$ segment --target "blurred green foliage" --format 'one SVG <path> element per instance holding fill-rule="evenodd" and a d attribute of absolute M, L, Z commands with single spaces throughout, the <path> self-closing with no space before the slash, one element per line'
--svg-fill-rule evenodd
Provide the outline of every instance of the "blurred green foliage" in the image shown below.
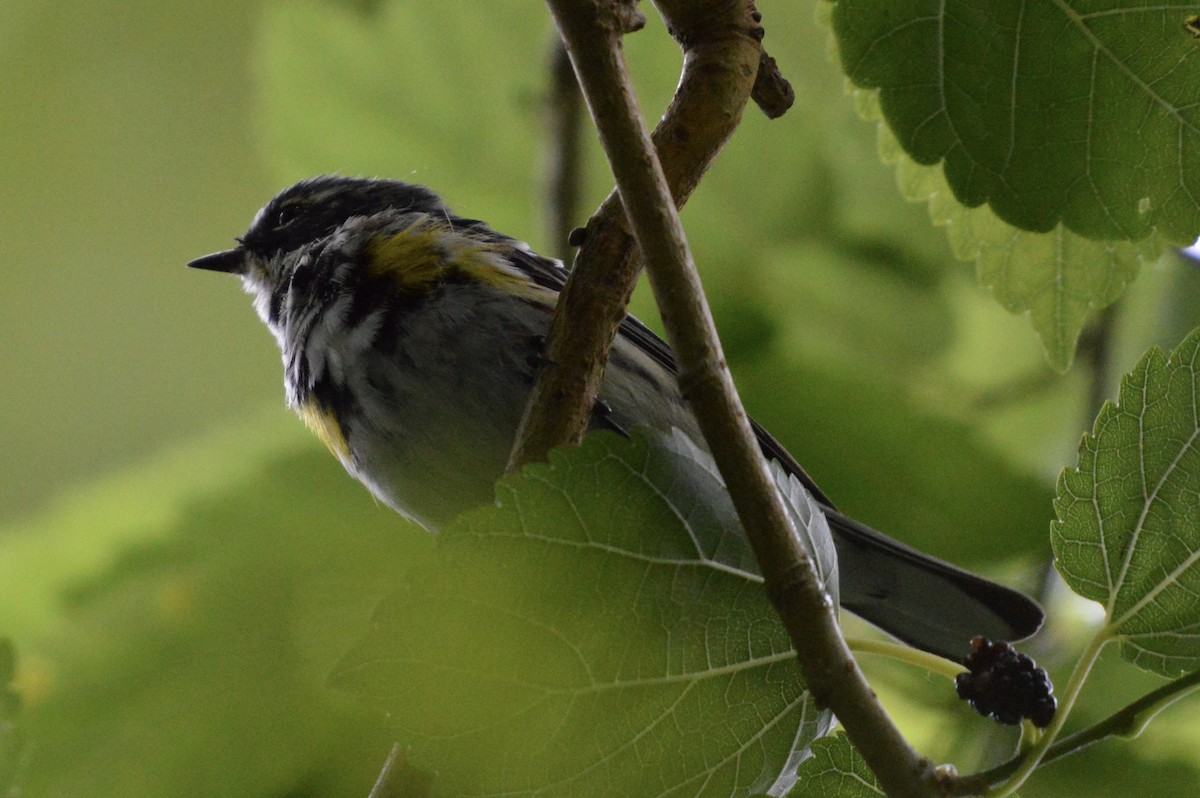
<path fill-rule="evenodd" d="M 244 795 L 336 795 L 365 793 L 391 742 L 380 715 L 358 711 L 322 685 L 333 663 L 367 627 L 370 612 L 383 594 L 430 550 L 430 536 L 371 503 L 322 452 L 300 445 L 273 417 L 235 428 L 243 456 L 228 480 L 188 485 L 197 468 L 210 468 L 218 452 L 228 462 L 229 436 L 222 436 L 108 481 L 104 491 L 74 500 L 9 534 L 1 572 L 0 606 L 21 607 L 27 591 L 54 586 L 54 597 L 40 599 L 41 616 L 27 609 L 15 635 L 20 656 L 17 688 L 26 703 L 22 719 L 29 741 L 17 777 L 24 794 L 65 796 Z M 148 482 L 160 489 L 135 510 L 138 493 Z M 37 556 L 51 544 L 62 559 L 46 563 Z"/>
<path fill-rule="evenodd" d="M 272 343 L 217 286 L 193 279 L 182 266 L 192 257 L 224 246 L 264 192 L 274 187 L 254 148 L 252 130 L 253 86 L 249 69 L 259 10 L 256 4 L 224 0 L 202 7 L 149 0 L 87 3 L 69 10 L 46 0 L 13 0 L 0 6 L 0 179 L 8 191 L 0 210 L 0 249 L 6 256 L 0 275 L 0 362 L 4 368 L 0 421 L 4 442 L 0 519 L 10 519 L 38 507 L 64 488 L 142 458 L 167 443 L 178 443 L 277 394 L 278 377 L 260 366 Z M 232 348 L 212 346 L 221 338 L 233 340 Z"/>
<path fill-rule="evenodd" d="M 279 356 L 233 283 L 182 269 L 188 258 L 226 246 L 274 189 L 301 176 L 332 171 L 428 181 L 460 211 L 541 246 L 540 107 L 550 23 L 537 5 L 277 2 L 261 4 L 100 3 L 64 12 L 45 0 L 14 0 L 0 8 L 0 174 L 13 191 L 1 208 L 0 241 L 11 262 L 1 273 L 4 473 L 0 495 L 0 634 L 15 639 L 26 751 L 19 776 L 27 795 L 313 796 L 365 794 L 392 741 L 390 724 L 324 685 L 331 667 L 367 629 L 371 609 L 431 548 L 429 539 L 374 503 L 279 409 Z M 748 108 L 744 123 L 683 214 L 746 403 L 847 511 L 940 555 L 1035 582 L 1048 547 L 1052 479 L 1089 423 L 1088 371 L 1053 376 L 1029 327 L 980 293 L 922 207 L 905 202 L 875 151 L 875 130 L 858 118 L 810 5 L 763 4 L 768 46 L 797 88 L 797 107 L 774 123 Z M 1197 779 L 1193 721 L 1176 710 L 1149 731 L 1154 744 L 1111 745 L 1049 769 L 1024 795 L 1127 795 L 1129 784 L 1108 773 L 1137 773 L 1137 788 L 1166 795 Z M 946 685 L 868 661 L 888 705 L 930 755 L 964 765 L 1001 757 L 1012 741 L 946 700 Z M 1118 318 L 1104 393 L 1150 341 L 1177 344 L 1181 330 L 1195 326 L 1200 282 L 1187 266 L 1166 258 L 1138 279 Z M 626 43 L 648 117 L 656 117 L 677 79 L 678 50 L 654 20 Z M 589 133 L 584 216 L 610 189 L 606 168 Z M 1115 703 L 1146 688 L 1138 679 L 1112 678 L 1103 697 Z M 651 302 L 637 297 L 638 314 L 652 318 Z"/>

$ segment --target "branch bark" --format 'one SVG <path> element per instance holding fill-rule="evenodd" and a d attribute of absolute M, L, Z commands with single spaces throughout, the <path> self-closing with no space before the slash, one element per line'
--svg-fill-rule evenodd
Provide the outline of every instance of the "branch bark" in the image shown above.
<path fill-rule="evenodd" d="M 619 198 L 614 191 L 591 218 L 584 231 L 583 243 L 560 301 L 546 344 L 543 370 L 537 376 L 509 462 L 509 469 L 544 460 L 554 446 L 579 443 L 587 427 L 601 382 L 609 348 L 639 275 L 640 265 Z M 737 125 L 752 91 L 761 96 L 760 103 L 780 113 L 786 104 L 787 85 L 776 70 L 756 84 L 763 58 L 761 18 L 749 0 L 657 0 L 659 9 L 684 52 L 684 66 L 678 90 L 653 135 L 676 205 L 681 207 Z M 580 4 L 587 9 L 625 4 L 615 0 L 594 0 Z M 626 17 L 623 32 L 641 26 L 636 17 Z M 610 106 L 624 88 L 616 86 L 602 90 L 615 95 L 606 101 Z M 599 48 L 583 57 L 605 57 Z"/>
<path fill-rule="evenodd" d="M 890 797 L 917 798 L 940 794 L 931 764 L 911 749 L 881 707 L 842 639 L 834 607 L 791 525 L 733 385 L 685 239 L 665 173 L 637 109 L 623 55 L 621 35 L 636 26 L 632 3 L 613 0 L 546 0 L 567 47 L 615 177 L 621 201 L 641 251 L 669 339 L 679 362 L 679 381 L 724 478 L 758 560 L 769 595 L 795 646 L 808 687 L 819 703 L 832 709 Z"/>

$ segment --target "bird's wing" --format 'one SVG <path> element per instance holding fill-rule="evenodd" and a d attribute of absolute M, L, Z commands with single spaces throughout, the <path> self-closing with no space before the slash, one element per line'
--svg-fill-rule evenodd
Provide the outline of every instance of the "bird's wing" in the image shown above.
<path fill-rule="evenodd" d="M 981 634 L 996 639 L 1019 639 L 1031 635 L 1040 627 L 1044 613 L 1036 603 L 1019 593 L 909 547 L 838 512 L 829 499 L 789 452 L 760 425 L 751 420 L 752 429 L 765 456 L 777 461 L 823 505 L 837 544 L 842 578 L 842 605 L 906 642 L 949 659 L 958 659 L 972 635 Z M 678 373 L 677 363 L 667 343 L 634 316 L 627 315 L 620 324 L 619 333 L 671 375 Z M 512 255 L 539 286 L 558 292 L 566 282 L 567 272 L 557 261 L 547 260 L 524 248 Z"/>
<path fill-rule="evenodd" d="M 619 326 L 619 333 L 670 374 L 677 374 L 678 367 L 672 351 L 665 341 L 637 318 L 627 314 Z M 795 476 L 814 498 L 829 508 L 834 509 L 833 503 L 785 448 L 759 424 L 751 419 L 751 427 L 766 458 L 777 460 L 787 472 Z M 565 284 L 568 273 L 559 262 L 542 257 L 527 249 L 519 249 L 511 255 L 528 272 L 536 284 L 559 292 Z"/>

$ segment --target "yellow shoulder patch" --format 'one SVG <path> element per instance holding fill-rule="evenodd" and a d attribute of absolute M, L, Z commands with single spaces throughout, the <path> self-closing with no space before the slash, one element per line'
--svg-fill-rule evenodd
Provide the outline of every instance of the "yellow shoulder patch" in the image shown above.
<path fill-rule="evenodd" d="M 419 294 L 426 292 L 448 276 L 459 275 L 487 285 L 508 286 L 512 291 L 530 283 L 507 265 L 502 254 L 503 247 L 455 229 L 446 221 L 425 215 L 406 228 L 389 236 L 376 238 L 369 243 L 365 252 L 370 271 L 374 274 L 391 276 L 401 292 Z"/>
<path fill-rule="evenodd" d="M 298 413 L 305 423 L 337 458 L 344 462 L 348 460 L 349 456 L 348 444 L 337 420 L 332 413 L 319 407 L 314 401 L 310 400 L 296 408 Z"/>
<path fill-rule="evenodd" d="M 440 244 L 443 232 L 426 217 L 395 234 L 386 237 L 380 236 L 371 240 L 366 249 L 368 267 L 373 274 L 392 276 L 402 291 L 422 292 L 439 281 L 445 268 L 444 257 Z"/>

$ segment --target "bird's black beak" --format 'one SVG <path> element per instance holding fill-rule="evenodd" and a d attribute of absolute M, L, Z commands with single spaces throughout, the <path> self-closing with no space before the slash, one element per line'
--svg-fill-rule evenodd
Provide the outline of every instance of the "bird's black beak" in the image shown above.
<path fill-rule="evenodd" d="M 207 255 L 191 261 L 186 265 L 190 268 L 194 268 L 234 274 L 244 274 L 246 269 L 246 253 L 241 247 Z"/>

